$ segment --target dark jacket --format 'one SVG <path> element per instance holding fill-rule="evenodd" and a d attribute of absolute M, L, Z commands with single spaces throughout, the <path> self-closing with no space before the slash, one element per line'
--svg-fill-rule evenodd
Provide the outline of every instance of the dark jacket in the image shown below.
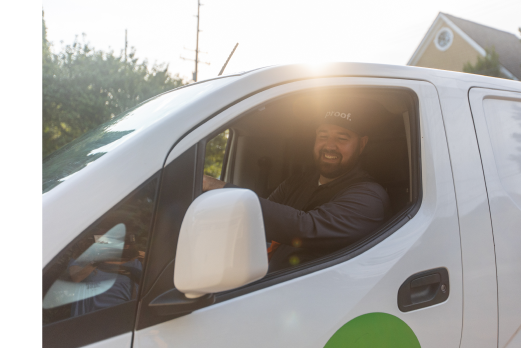
<path fill-rule="evenodd" d="M 259 198 L 262 208 L 267 242 L 275 241 L 282 244 L 274 253 L 270 261 L 270 271 L 298 264 L 321 256 L 352 244 L 375 230 L 384 223 L 389 216 L 389 198 L 385 190 L 358 166 L 349 172 L 327 184 L 318 186 L 319 173 L 315 171 L 292 176 L 283 182 L 267 199 Z"/>

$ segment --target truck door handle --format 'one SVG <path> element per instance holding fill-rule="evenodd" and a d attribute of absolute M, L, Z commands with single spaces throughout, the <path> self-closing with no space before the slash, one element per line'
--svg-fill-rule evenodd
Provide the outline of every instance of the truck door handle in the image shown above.
<path fill-rule="evenodd" d="M 448 272 L 446 268 L 439 268 L 417 273 L 409 277 L 400 287 L 398 293 L 398 307 L 402 312 L 406 312 L 434 305 L 443 302 L 448 298 L 450 289 Z"/>

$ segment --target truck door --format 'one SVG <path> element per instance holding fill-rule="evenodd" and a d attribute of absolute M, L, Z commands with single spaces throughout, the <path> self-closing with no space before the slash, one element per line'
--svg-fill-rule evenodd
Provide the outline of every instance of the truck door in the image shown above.
<path fill-rule="evenodd" d="M 133 346 L 137 348 L 166 347 L 345 347 L 379 346 L 392 342 L 401 347 L 459 347 L 461 338 L 463 301 L 461 250 L 454 186 L 440 104 L 436 88 L 428 82 L 386 79 L 341 77 L 298 81 L 274 87 L 242 100 L 192 131 L 174 146 L 165 162 L 149 251 L 149 259 L 139 307 Z M 260 280 L 237 289 L 215 294 L 215 303 L 202 304 L 188 312 L 171 313 L 164 309 L 174 303 L 164 303 L 163 310 L 156 300 L 165 293 L 174 291 L 173 276 L 177 239 L 183 216 L 190 204 L 201 192 L 206 143 L 229 128 L 248 112 L 258 111 L 257 135 L 281 114 L 261 116 L 266 104 L 297 92 L 340 87 L 349 88 L 355 93 L 378 90 L 383 99 L 392 91 L 408 94 L 411 108 L 402 115 L 411 128 L 407 136 L 410 184 L 407 198 L 410 202 L 370 238 L 353 246 L 322 258 L 269 274 Z M 240 152 L 246 148 L 247 138 L 241 138 L 239 127 L 229 143 L 225 177 L 229 179 L 240 174 L 229 172 L 241 162 Z M 178 302 L 185 308 L 191 304 L 179 297 Z M 284 153 L 280 148 L 274 148 L 273 154 Z"/>
<path fill-rule="evenodd" d="M 496 256 L 498 307 L 498 347 L 521 347 L 521 298 L 518 293 L 521 286 L 521 106 L 521 93 L 503 91 L 480 88 L 471 88 L 469 95 L 470 103 L 479 145 L 489 200 Z"/>

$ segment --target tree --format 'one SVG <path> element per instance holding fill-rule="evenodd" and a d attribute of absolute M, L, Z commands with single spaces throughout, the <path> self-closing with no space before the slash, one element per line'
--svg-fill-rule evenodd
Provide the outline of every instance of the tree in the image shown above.
<path fill-rule="evenodd" d="M 465 63 L 463 69 L 464 72 L 495 77 L 503 77 L 500 72 L 499 56 L 494 47 L 490 49 L 486 49 L 486 56 L 484 57 L 478 54 L 477 61 L 474 66 L 469 62 Z"/>
<path fill-rule="evenodd" d="M 204 174 L 219 179 L 222 171 L 223 161 L 226 147 L 229 135 L 229 129 L 216 136 L 207 143 L 206 148 L 205 160 L 204 169 Z"/>
<path fill-rule="evenodd" d="M 158 94 L 183 85 L 182 79 L 169 73 L 167 65 L 153 65 L 151 68 L 146 60 L 138 64 L 135 48 L 131 49 L 128 59 L 123 54 L 115 55 L 113 51 L 107 52 L 94 49 L 84 38 L 81 43 L 77 38 L 72 45 L 68 45 L 56 54 L 52 53 L 51 46 L 46 37 L 46 25 L 42 15 L 42 82 L 43 102 L 42 106 L 43 122 L 43 158 L 88 131 L 130 108 Z"/>

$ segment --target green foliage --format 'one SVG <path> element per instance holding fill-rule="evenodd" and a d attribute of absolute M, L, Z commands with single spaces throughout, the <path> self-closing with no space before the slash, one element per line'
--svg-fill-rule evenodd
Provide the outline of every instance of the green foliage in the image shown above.
<path fill-rule="evenodd" d="M 134 47 L 127 58 L 124 54 L 116 55 L 112 52 L 97 51 L 87 43 L 76 40 L 72 45 L 68 45 L 55 55 L 51 51 L 51 47 L 46 37 L 46 27 L 42 16 L 42 37 L 43 59 L 42 65 L 43 119 L 43 158 L 88 131 L 130 108 L 158 94 L 183 85 L 182 80 L 176 75 L 172 76 L 168 71 L 168 66 L 160 65 L 149 66 L 146 60 L 139 64 Z"/>
<path fill-rule="evenodd" d="M 229 132 L 230 131 L 226 130 L 215 137 L 208 142 L 206 146 L 206 150 L 204 170 L 204 174 L 211 176 L 215 178 L 219 179 L 221 174 L 227 141 L 229 136 Z"/>
<path fill-rule="evenodd" d="M 500 73 L 500 69 L 499 56 L 493 47 L 492 49 L 486 49 L 486 57 L 478 56 L 477 61 L 475 65 L 473 65 L 469 62 L 465 63 L 463 70 L 464 72 L 495 77 L 503 77 Z"/>

